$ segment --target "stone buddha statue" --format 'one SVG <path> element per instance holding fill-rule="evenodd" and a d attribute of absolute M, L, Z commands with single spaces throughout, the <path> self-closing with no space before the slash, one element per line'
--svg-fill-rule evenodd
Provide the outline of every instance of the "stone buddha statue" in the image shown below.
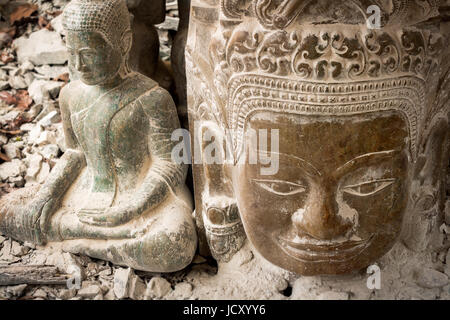
<path fill-rule="evenodd" d="M 205 242 L 217 260 L 226 262 L 239 250 L 247 238 L 256 252 L 272 264 L 298 275 L 338 275 L 355 273 L 380 260 L 399 242 L 412 252 L 431 252 L 446 247 L 435 238 L 443 219 L 444 182 L 449 156 L 449 73 L 448 26 L 438 18 L 437 2 L 431 1 L 355 1 L 257 0 L 239 1 L 223 0 L 215 7 L 205 1 L 193 1 L 187 52 L 189 119 L 197 122 L 192 134 L 202 147 L 202 161 L 194 166 L 195 189 L 203 191 L 196 198 L 197 223 L 204 235 L 200 235 L 202 250 L 206 251 Z M 379 27 L 368 25 L 370 6 L 378 8 Z M 213 148 L 206 141 L 218 141 Z"/>
<path fill-rule="evenodd" d="M 1 199 L 0 210 L 0 231 L 16 239 L 43 244 L 55 242 L 62 243 L 63 249 L 70 252 L 84 254 L 141 270 L 155 272 L 173 272 L 184 268 L 191 262 L 196 250 L 197 238 L 192 216 L 193 210 L 191 196 L 185 184 L 187 166 L 175 163 L 170 156 L 173 146 L 171 135 L 179 126 L 176 109 L 170 95 L 153 80 L 130 70 L 128 66 L 128 57 L 132 42 L 129 14 L 124 0 L 73 0 L 65 9 L 63 15 L 64 26 L 67 32 L 67 46 L 69 50 L 71 68 L 77 72 L 79 80 L 70 83 L 61 91 L 60 102 L 67 150 L 52 171 L 45 184 L 36 188 L 19 191 Z"/>

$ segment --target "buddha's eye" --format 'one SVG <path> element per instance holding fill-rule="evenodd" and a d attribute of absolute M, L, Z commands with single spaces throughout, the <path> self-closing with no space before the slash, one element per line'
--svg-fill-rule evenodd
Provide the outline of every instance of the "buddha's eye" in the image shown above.
<path fill-rule="evenodd" d="M 343 191 L 349 194 L 362 197 L 373 195 L 377 193 L 391 185 L 395 182 L 395 179 L 380 179 L 353 185 L 350 185 L 343 187 Z"/>
<path fill-rule="evenodd" d="M 87 59 L 91 60 L 95 57 L 95 53 L 91 51 L 85 50 L 81 52 L 83 59 Z"/>
<path fill-rule="evenodd" d="M 284 196 L 288 196 L 297 194 L 302 193 L 306 191 L 306 187 L 303 186 L 297 183 L 279 180 L 271 180 L 257 179 L 253 179 L 254 183 L 255 183 L 260 187 L 266 190 L 277 195 Z"/>

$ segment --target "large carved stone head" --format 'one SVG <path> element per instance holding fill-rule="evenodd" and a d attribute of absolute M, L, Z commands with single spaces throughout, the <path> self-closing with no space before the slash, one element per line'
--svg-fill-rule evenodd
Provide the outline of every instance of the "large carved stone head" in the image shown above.
<path fill-rule="evenodd" d="M 128 56 L 132 43 L 132 37 L 129 12 L 128 11 L 125 0 L 73 0 L 66 7 L 63 14 L 63 25 L 67 32 L 66 43 L 70 53 L 69 64 L 70 69 L 74 73 L 85 83 L 89 85 L 97 85 L 105 83 L 119 75 L 125 76 L 129 72 L 128 63 Z"/>
<path fill-rule="evenodd" d="M 397 241 L 403 241 L 413 250 L 424 250 L 428 247 L 430 230 L 437 225 L 442 207 L 442 183 L 448 159 L 448 94 L 449 70 L 444 58 L 448 54 L 439 24 L 425 26 L 420 23 L 436 15 L 437 4 L 431 1 L 320 1 L 224 1 L 218 15 L 220 20 L 210 40 L 212 71 L 204 67 L 202 59 L 192 50 L 191 77 L 202 84 L 202 99 L 196 98 L 196 87 L 192 84 L 191 99 L 195 119 L 202 123 L 200 137 L 208 127 L 221 132 L 234 162 L 221 168 L 204 165 L 203 222 L 212 248 L 234 241 L 207 232 L 221 226 L 224 231 L 231 222 L 217 218 L 217 205 L 209 205 L 216 199 L 230 198 L 235 200 L 246 236 L 258 252 L 269 261 L 287 270 L 304 275 L 348 273 L 366 267 L 387 253 Z M 369 6 L 379 8 L 380 28 L 375 30 L 367 23 Z M 209 107 L 217 115 L 211 116 L 205 110 Z M 229 246 L 228 258 L 236 247 Z M 222 184 L 214 180 L 219 174 Z"/>

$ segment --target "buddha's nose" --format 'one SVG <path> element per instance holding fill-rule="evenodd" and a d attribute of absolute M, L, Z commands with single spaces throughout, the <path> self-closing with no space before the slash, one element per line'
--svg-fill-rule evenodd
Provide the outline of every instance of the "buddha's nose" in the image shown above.
<path fill-rule="evenodd" d="M 82 59 L 80 55 L 76 55 L 75 62 L 75 69 L 78 71 L 82 71 L 84 69 L 84 65 Z"/>
<path fill-rule="evenodd" d="M 353 226 L 353 222 L 340 216 L 338 203 L 336 201 L 335 193 L 327 190 L 319 189 L 311 192 L 307 200 L 305 207 L 296 211 L 292 216 L 292 221 L 297 232 L 300 237 L 308 236 L 320 240 L 332 240 L 346 235 Z"/>

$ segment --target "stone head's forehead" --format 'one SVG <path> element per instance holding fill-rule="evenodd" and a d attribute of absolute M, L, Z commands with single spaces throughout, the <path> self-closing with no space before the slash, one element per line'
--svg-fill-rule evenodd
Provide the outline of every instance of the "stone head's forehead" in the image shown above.
<path fill-rule="evenodd" d="M 110 45 L 101 33 L 94 31 L 85 32 L 79 31 L 67 31 L 67 37 L 66 41 L 68 46 L 72 48 L 79 48 L 77 49 L 86 48 L 90 48 L 95 49 L 102 48 L 106 47 Z"/>
<path fill-rule="evenodd" d="M 269 137 L 271 136 L 270 131 L 274 129 L 279 129 L 279 153 L 296 157 L 306 160 L 318 169 L 335 169 L 356 158 L 369 154 L 394 150 L 399 151 L 408 151 L 408 124 L 401 114 L 394 112 L 390 112 L 374 115 L 357 115 L 333 117 L 284 114 L 277 114 L 264 112 L 255 114 L 248 123 L 248 129 L 258 130 L 267 128 Z M 270 142 L 266 145 L 271 146 Z"/>

